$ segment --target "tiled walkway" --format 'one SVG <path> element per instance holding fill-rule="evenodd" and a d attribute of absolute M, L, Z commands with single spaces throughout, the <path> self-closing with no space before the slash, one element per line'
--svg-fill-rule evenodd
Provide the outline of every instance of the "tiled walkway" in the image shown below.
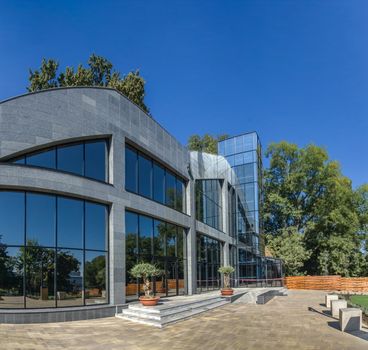
<path fill-rule="evenodd" d="M 325 308 L 320 305 L 324 300 L 324 293 L 320 292 L 300 291 L 289 291 L 289 297 L 277 297 L 265 305 L 233 304 L 214 310 L 192 319 L 160 329 L 136 324 L 115 318 L 52 324 L 14 325 L 0 325 L 0 348 L 9 350 L 16 349 L 101 349 L 105 350 L 116 349 L 122 350 L 129 349 L 197 349 L 255 349 L 259 350 L 286 349 L 334 349 L 341 350 L 368 349 L 368 330 L 352 335 L 340 332 L 337 328 L 337 321 L 324 314 Z"/>

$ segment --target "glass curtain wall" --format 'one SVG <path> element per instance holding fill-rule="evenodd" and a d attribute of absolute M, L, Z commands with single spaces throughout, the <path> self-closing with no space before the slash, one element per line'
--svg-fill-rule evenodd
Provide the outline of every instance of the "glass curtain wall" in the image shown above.
<path fill-rule="evenodd" d="M 196 211 L 196 219 L 210 226 L 219 230 L 222 230 L 222 221 L 221 192 L 221 184 L 220 180 L 196 180 L 195 185 Z"/>
<path fill-rule="evenodd" d="M 201 292 L 218 289 L 221 287 L 221 276 L 218 272 L 218 270 L 221 265 L 221 243 L 217 240 L 201 234 L 197 234 L 197 292 Z"/>
<path fill-rule="evenodd" d="M 178 176 L 151 158 L 129 145 L 126 145 L 125 150 L 125 188 L 126 190 L 143 196 L 162 204 L 177 210 L 181 212 L 185 212 L 185 188 L 186 184 L 184 179 Z"/>
<path fill-rule="evenodd" d="M 109 142 L 105 139 L 97 139 L 99 140 L 86 141 L 75 143 L 71 143 L 57 146 L 35 152 L 10 160 L 9 162 L 17 164 L 52 169 L 70 173 L 104 182 L 108 182 L 108 154 Z"/>
<path fill-rule="evenodd" d="M 139 295 L 143 295 L 143 287 L 140 280 L 139 282 L 129 274 L 131 269 L 137 262 L 147 262 L 154 263 L 161 271 L 161 275 L 155 278 L 152 282 L 152 288 L 155 295 L 168 296 L 181 295 L 186 293 L 186 233 L 184 228 L 147 216 L 128 211 L 127 210 L 125 215 L 126 229 L 126 295 L 128 301 L 137 299 Z"/>
<path fill-rule="evenodd" d="M 104 205 L 67 197 L 19 191 L 4 191 L 0 192 L 0 308 L 46 308 L 96 305 L 108 303 L 108 285 L 107 281 L 108 271 L 108 227 L 107 223 L 108 215 L 108 208 Z"/>

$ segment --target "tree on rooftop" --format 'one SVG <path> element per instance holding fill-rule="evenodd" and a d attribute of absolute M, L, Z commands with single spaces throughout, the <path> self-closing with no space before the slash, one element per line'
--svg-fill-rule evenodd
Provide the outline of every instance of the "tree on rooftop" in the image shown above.
<path fill-rule="evenodd" d="M 213 154 L 217 154 L 218 152 L 218 142 L 228 138 L 228 135 L 224 134 L 216 136 L 213 136 L 209 134 L 206 134 L 202 137 L 198 135 L 193 135 L 189 137 L 188 142 L 188 146 L 189 150 L 194 151 L 204 152 Z"/>

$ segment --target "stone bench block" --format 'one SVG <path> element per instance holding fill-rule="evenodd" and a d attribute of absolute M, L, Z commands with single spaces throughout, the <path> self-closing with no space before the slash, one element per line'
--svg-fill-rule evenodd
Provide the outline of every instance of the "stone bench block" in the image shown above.
<path fill-rule="evenodd" d="M 358 308 L 341 308 L 339 311 L 339 319 L 340 327 L 341 331 L 345 332 L 346 331 L 359 331 L 361 330 L 362 320 L 362 310 Z"/>
<path fill-rule="evenodd" d="M 331 301 L 334 300 L 338 300 L 338 295 L 336 294 L 326 294 L 325 297 L 325 304 L 327 308 L 330 308 L 331 306 Z"/>
<path fill-rule="evenodd" d="M 332 300 L 331 303 L 331 312 L 332 316 L 338 318 L 339 316 L 339 310 L 343 308 L 347 308 L 347 301 L 342 299 L 338 300 Z"/>

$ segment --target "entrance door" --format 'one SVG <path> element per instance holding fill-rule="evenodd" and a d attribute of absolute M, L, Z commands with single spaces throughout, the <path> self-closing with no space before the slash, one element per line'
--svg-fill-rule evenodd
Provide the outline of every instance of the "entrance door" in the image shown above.
<path fill-rule="evenodd" d="M 160 276 L 156 277 L 154 285 L 155 290 L 155 294 L 162 297 L 169 296 L 174 296 L 179 295 L 178 266 L 178 258 L 170 258 L 164 257 L 162 258 L 158 258 L 154 261 L 155 265 L 159 268 L 161 272 Z"/>

